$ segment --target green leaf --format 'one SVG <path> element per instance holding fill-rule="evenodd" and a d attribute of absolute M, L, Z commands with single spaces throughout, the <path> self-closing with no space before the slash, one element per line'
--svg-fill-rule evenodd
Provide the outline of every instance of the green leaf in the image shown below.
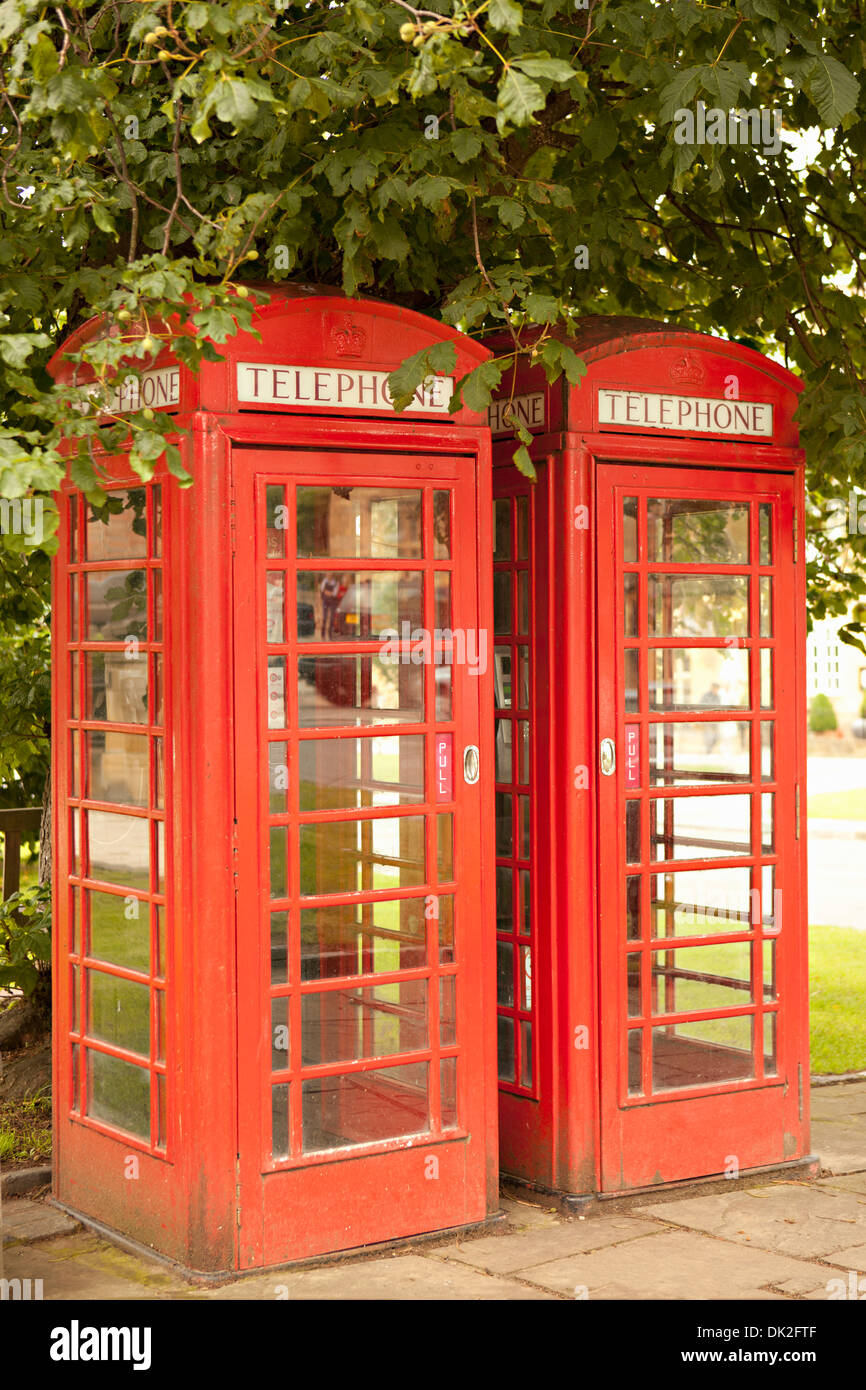
<path fill-rule="evenodd" d="M 92 210 L 92 214 L 94 222 L 99 229 L 117 239 L 117 234 L 116 225 L 112 214 L 105 203 L 93 203 Z"/>
<path fill-rule="evenodd" d="M 439 341 L 422 349 L 403 361 L 388 377 L 388 385 L 396 411 L 404 411 L 411 402 L 416 390 L 429 375 L 451 373 L 456 365 L 457 357 L 455 344 L 451 341 Z"/>
<path fill-rule="evenodd" d="M 835 127 L 856 108 L 859 96 L 859 82 L 845 66 L 835 58 L 822 54 L 810 64 L 805 87 L 825 127 Z"/>
<path fill-rule="evenodd" d="M 459 163 L 467 163 L 478 155 L 482 147 L 482 140 L 479 132 L 471 128 L 460 128 L 451 135 L 451 146 Z"/>
<path fill-rule="evenodd" d="M 575 69 L 568 63 L 562 60 L 545 56 L 518 58 L 513 60 L 513 64 L 531 77 L 540 77 L 556 82 L 566 82 L 577 76 Z"/>
<path fill-rule="evenodd" d="M 534 482 L 538 479 L 535 467 L 532 461 L 527 447 L 524 443 L 517 447 L 512 457 L 513 462 L 520 473 Z"/>
<path fill-rule="evenodd" d="M 49 347 L 52 341 L 47 335 L 40 333 L 20 333 L 16 334 L 0 334 L 0 358 L 12 368 L 21 368 L 35 349 Z"/>
<path fill-rule="evenodd" d="M 589 150 L 594 161 L 599 162 L 607 159 L 617 145 L 619 134 L 619 127 L 612 113 L 608 110 L 601 110 L 580 133 L 583 142 Z"/>
<path fill-rule="evenodd" d="M 497 117 L 497 127 L 502 134 L 510 125 L 521 126 L 531 123 L 533 119 L 533 112 L 544 107 L 546 103 L 546 97 L 541 88 L 527 76 L 511 67 L 505 72 L 499 83 L 497 97 L 498 112 Z"/>
<path fill-rule="evenodd" d="M 542 293 L 532 292 L 525 298 L 525 309 L 532 322 L 541 323 L 554 321 L 559 316 L 559 306 L 556 297 Z"/>
<path fill-rule="evenodd" d="M 516 34 L 520 31 L 523 20 L 523 14 L 522 7 L 513 0 L 490 0 L 488 14 L 491 26 L 500 31 Z"/>
<path fill-rule="evenodd" d="M 222 121 L 233 126 L 235 132 L 255 119 L 259 107 L 251 93 L 250 85 L 246 80 L 230 79 L 216 84 L 214 106 L 217 117 Z"/>
<path fill-rule="evenodd" d="M 47 82 L 57 73 L 59 66 L 59 59 L 56 51 L 46 34 L 40 33 L 35 44 L 30 49 L 30 64 L 37 81 L 41 83 Z"/>
<path fill-rule="evenodd" d="M 491 359 L 478 365 L 458 383 L 455 389 L 455 399 L 459 398 L 469 410 L 481 412 L 487 409 L 492 399 L 493 393 L 499 385 L 504 371 L 503 363 Z M 452 401 L 452 413 L 456 413 L 456 407 Z"/>

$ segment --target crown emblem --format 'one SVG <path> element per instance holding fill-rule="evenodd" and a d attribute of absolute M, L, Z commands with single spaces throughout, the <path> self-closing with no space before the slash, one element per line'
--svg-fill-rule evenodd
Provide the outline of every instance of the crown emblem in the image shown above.
<path fill-rule="evenodd" d="M 333 328 L 331 334 L 338 357 L 362 357 L 366 344 L 366 333 L 361 327 L 347 318 L 340 326 Z"/>
<path fill-rule="evenodd" d="M 685 352 L 682 356 L 675 360 L 670 369 L 670 377 L 676 382 L 685 384 L 698 385 L 704 382 L 706 374 L 702 365 L 690 352 Z"/>

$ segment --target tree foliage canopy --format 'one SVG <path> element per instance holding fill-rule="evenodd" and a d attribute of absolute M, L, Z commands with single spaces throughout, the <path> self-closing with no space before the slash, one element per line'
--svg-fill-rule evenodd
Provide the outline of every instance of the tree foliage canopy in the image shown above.
<path fill-rule="evenodd" d="M 43 4 L 40 0 L 2 0 L 0 22 L 4 72 L 0 102 L 0 498 L 50 492 L 65 469 L 57 449 L 64 428 L 78 439 L 73 478 L 96 496 L 95 417 L 71 408 L 73 392 L 53 387 L 44 364 L 68 332 L 93 314 L 105 313 L 109 331 L 81 354 L 100 375 L 121 381 L 130 361 L 146 362 L 166 337 L 192 367 L 250 319 L 253 300 L 243 281 L 300 279 L 399 301 L 477 334 L 506 324 L 518 349 L 524 326 L 565 324 L 578 313 L 635 313 L 745 341 L 786 361 L 807 383 L 799 424 L 808 453 L 812 510 L 810 600 L 813 615 L 840 614 L 866 591 L 862 572 L 866 540 L 825 526 L 827 504 L 866 484 L 864 280 L 864 97 L 859 79 L 866 43 L 862 0 L 479 0 L 433 0 L 421 10 L 402 0 L 238 0 Z M 786 133 L 781 144 L 677 143 L 677 115 L 702 101 L 709 108 L 779 111 Z M 133 465 L 145 479 L 165 449 L 168 420 L 141 411 L 118 422 L 108 447 L 120 447 L 131 430 Z M 483 407 L 510 362 L 504 358 L 480 367 L 461 387 L 468 402 Z M 580 363 L 549 335 L 538 346 L 550 375 L 580 376 Z M 182 476 L 179 453 L 169 446 L 168 465 Z M 423 363 L 400 376 L 407 390 Z"/>

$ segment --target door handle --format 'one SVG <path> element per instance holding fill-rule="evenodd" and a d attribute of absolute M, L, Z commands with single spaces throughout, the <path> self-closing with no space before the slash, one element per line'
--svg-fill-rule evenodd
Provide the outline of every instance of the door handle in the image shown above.
<path fill-rule="evenodd" d="M 602 774 L 606 776 L 610 776 L 614 774 L 616 766 L 616 753 L 614 740 L 610 738 L 602 738 L 600 746 L 600 766 Z"/>
<path fill-rule="evenodd" d="M 478 782 L 480 773 L 480 755 L 479 748 L 474 745 L 468 745 L 464 748 L 463 761 L 463 770 L 464 780 L 469 786 Z"/>

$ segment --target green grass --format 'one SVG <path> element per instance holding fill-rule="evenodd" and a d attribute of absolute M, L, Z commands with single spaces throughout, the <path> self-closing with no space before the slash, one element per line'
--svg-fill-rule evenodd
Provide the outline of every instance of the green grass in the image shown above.
<path fill-rule="evenodd" d="M 823 793 L 808 797 L 808 816 L 831 819 L 866 820 L 866 788 L 857 788 L 846 791 Z"/>
<path fill-rule="evenodd" d="M 866 1069 L 866 1017 L 863 1010 L 866 997 L 866 932 L 853 929 L 822 926 L 812 926 L 809 933 L 810 950 L 811 1066 L 816 1075 Z"/>

